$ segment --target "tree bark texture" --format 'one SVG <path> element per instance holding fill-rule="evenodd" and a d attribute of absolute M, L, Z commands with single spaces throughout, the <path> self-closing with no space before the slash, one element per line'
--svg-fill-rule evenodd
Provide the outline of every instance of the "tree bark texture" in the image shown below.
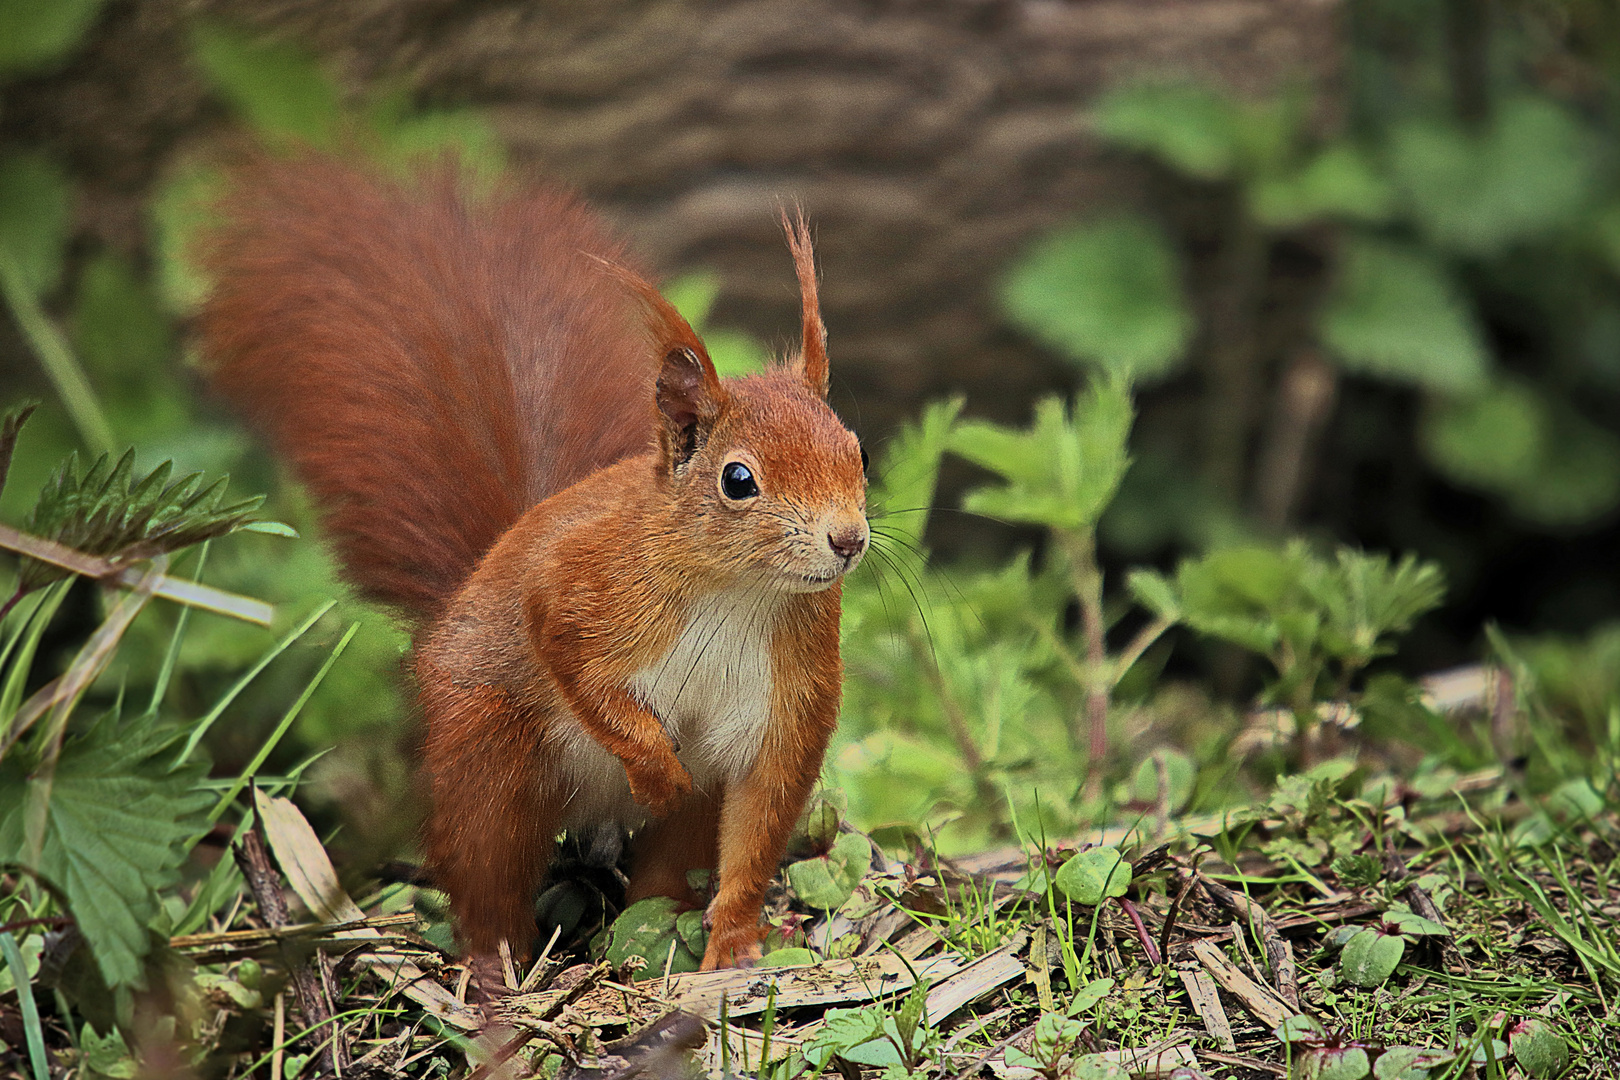
<path fill-rule="evenodd" d="M 1330 88 L 1338 68 L 1340 6 L 1332 0 L 233 0 L 112 0 L 89 38 L 64 67 L 0 90 L 0 142 L 44 146 L 66 161 L 80 183 L 79 236 L 139 254 L 144 246 L 143 198 L 174 160 L 225 134 L 231 121 L 187 56 L 191 19 L 223 19 L 311 47 L 355 96 L 381 84 L 407 89 L 422 103 L 477 106 L 490 117 L 518 163 L 572 184 L 604 211 L 652 266 L 665 272 L 706 266 L 724 281 L 715 321 L 748 329 L 779 349 L 791 343 L 797 302 L 791 263 L 778 227 L 778 206 L 800 202 L 815 225 L 824 278 L 822 300 L 834 358 L 834 403 L 862 430 L 884 431 L 930 397 L 965 390 L 978 412 L 1022 421 L 1031 396 L 1073 381 L 1061 364 L 1006 326 L 995 309 L 994 283 L 1029 241 L 1061 221 L 1144 199 L 1150 173 L 1128 155 L 1105 149 L 1088 135 L 1084 107 L 1102 88 L 1137 77 L 1210 80 L 1256 94 L 1293 84 Z"/>

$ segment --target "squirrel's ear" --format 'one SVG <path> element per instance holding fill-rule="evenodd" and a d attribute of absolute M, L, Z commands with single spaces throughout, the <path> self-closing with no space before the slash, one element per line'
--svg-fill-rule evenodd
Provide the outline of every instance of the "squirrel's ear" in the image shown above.
<path fill-rule="evenodd" d="M 656 400 L 661 419 L 660 442 L 666 467 L 673 470 L 685 464 L 707 439 L 709 432 L 718 416 L 726 396 L 711 361 L 704 355 L 684 346 L 669 351 L 665 356 L 656 383 Z"/>
<path fill-rule="evenodd" d="M 786 210 L 782 210 L 782 221 L 793 256 L 801 294 L 802 316 L 802 348 L 800 356 L 800 371 L 809 389 L 825 399 L 829 388 L 830 368 L 826 347 L 826 330 L 819 311 L 818 292 L 812 242 L 802 211 L 796 208 L 794 219 L 789 219 Z"/>

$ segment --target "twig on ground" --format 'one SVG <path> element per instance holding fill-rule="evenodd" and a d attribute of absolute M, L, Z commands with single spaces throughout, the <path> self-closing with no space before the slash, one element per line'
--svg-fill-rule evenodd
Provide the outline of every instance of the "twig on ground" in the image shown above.
<path fill-rule="evenodd" d="M 280 876 L 273 866 L 268 849 L 257 827 L 242 834 L 235 856 L 266 923 L 277 930 L 292 924 L 283 894 Z M 306 1029 L 317 1029 L 332 1023 L 336 1011 L 322 984 L 322 979 L 307 961 L 307 957 L 284 943 L 280 950 L 282 961 L 289 974 Z M 335 1027 L 333 1037 L 327 1040 L 320 1052 L 322 1068 L 340 1077 L 350 1064 L 347 1047 Z"/>
<path fill-rule="evenodd" d="M 1200 874 L 1198 879 L 1205 891 L 1212 899 L 1234 911 L 1248 921 L 1251 931 L 1256 934 L 1265 951 L 1277 990 L 1282 999 L 1297 1010 L 1299 1006 L 1299 994 L 1297 980 L 1297 968 L 1290 943 L 1282 936 L 1276 923 L 1260 904 L 1244 894 L 1228 888 Z"/>

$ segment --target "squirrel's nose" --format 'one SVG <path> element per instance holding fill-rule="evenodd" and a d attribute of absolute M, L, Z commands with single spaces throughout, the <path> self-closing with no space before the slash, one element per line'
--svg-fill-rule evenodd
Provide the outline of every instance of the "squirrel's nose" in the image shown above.
<path fill-rule="evenodd" d="M 827 538 L 830 547 L 835 554 L 847 560 L 863 553 L 867 543 L 866 531 L 857 526 L 849 526 L 829 533 Z"/>

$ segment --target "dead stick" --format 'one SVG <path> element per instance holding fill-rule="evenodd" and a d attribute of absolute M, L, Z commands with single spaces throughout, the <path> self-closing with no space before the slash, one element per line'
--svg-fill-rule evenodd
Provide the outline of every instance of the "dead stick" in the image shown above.
<path fill-rule="evenodd" d="M 1300 1006 L 1296 967 L 1291 946 L 1282 936 L 1275 922 L 1262 906 L 1244 894 L 1230 889 L 1200 874 L 1200 883 L 1211 898 L 1242 916 L 1249 922 L 1251 932 L 1257 932 L 1268 959 L 1278 993 L 1286 1003 L 1297 1010 Z"/>
<path fill-rule="evenodd" d="M 273 928 L 279 929 L 293 924 L 283 895 L 281 882 L 259 830 L 255 827 L 242 835 L 241 842 L 235 849 L 235 857 L 254 896 L 263 919 Z M 327 995 L 317 972 L 312 969 L 304 956 L 283 944 L 280 948 L 281 959 L 289 974 L 306 1028 L 314 1030 L 332 1023 L 336 1010 Z M 320 1051 L 323 1068 L 340 1078 L 350 1063 L 347 1047 L 335 1026 L 331 1036 Z"/>

